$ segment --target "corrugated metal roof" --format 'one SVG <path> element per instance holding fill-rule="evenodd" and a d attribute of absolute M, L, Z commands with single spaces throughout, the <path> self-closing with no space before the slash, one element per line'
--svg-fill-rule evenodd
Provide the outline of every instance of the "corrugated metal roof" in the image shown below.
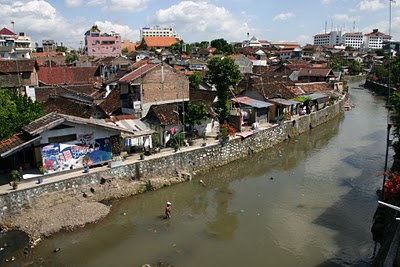
<path fill-rule="evenodd" d="M 306 96 L 308 96 L 313 100 L 324 98 L 328 97 L 329 96 L 324 94 L 318 93 L 313 93 L 308 95 Z"/>
<path fill-rule="evenodd" d="M 274 99 L 269 99 L 269 101 L 285 105 L 292 105 L 299 104 L 299 102 L 297 101 L 292 100 L 288 100 L 280 98 L 272 98 Z"/>
<path fill-rule="evenodd" d="M 231 101 L 246 105 L 257 108 L 265 108 L 271 106 L 273 106 L 273 104 L 267 102 L 254 99 L 253 99 L 249 97 L 239 97 L 231 99 Z"/>

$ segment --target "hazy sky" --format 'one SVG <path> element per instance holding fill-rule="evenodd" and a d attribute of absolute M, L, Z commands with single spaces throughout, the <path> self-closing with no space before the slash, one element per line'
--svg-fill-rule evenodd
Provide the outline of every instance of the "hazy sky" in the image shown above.
<path fill-rule="evenodd" d="M 223 38 L 229 42 L 234 41 L 242 41 L 246 39 L 248 34 L 262 40 L 275 41 L 296 41 L 303 45 L 307 43 L 313 43 L 313 35 L 332 30 L 341 29 L 346 32 L 359 31 L 367 34 L 376 28 L 389 35 L 389 15 L 391 10 L 391 34 L 395 40 L 400 40 L 400 0 L 393 2 L 389 9 L 389 0 L 217 0 L 188 1 L 168 0 L 32 0 L 0 0 L 0 28 L 5 27 L 16 32 L 24 32 L 32 38 L 32 42 L 41 44 L 41 40 L 48 39 L 76 48 L 80 47 L 80 41 L 83 41 L 84 33 L 94 24 L 98 25 L 102 33 L 114 31 L 120 33 L 123 39 L 134 41 L 139 41 L 139 31 L 141 27 L 158 25 L 162 27 L 173 27 L 186 43 Z"/>

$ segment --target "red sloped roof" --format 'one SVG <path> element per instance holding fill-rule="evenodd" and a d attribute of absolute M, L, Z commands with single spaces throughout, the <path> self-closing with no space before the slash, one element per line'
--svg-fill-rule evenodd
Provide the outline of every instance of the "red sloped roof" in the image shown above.
<path fill-rule="evenodd" d="M 15 33 L 11 31 L 6 28 L 4 28 L 0 30 L 0 35 L 17 35 Z"/>
<path fill-rule="evenodd" d="M 50 68 L 50 67 L 46 68 L 42 67 L 38 72 L 38 77 L 40 82 L 50 85 L 61 84 L 88 84 L 92 83 L 96 81 L 95 77 L 96 69 L 97 71 L 97 66 L 93 67 L 54 67 Z"/>
<path fill-rule="evenodd" d="M 122 77 L 119 81 L 122 82 L 130 82 L 135 79 L 139 77 L 160 64 L 149 63 L 145 65 L 144 65 L 133 71 L 129 73 Z"/>
<path fill-rule="evenodd" d="M 145 42 L 148 47 L 169 47 L 174 44 L 177 43 L 177 39 L 173 37 L 155 37 L 145 36 L 143 38 Z"/>

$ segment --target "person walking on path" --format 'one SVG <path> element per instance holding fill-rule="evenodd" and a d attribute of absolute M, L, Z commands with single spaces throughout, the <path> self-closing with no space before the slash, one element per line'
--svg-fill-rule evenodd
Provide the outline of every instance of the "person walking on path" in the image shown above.
<path fill-rule="evenodd" d="M 165 210 L 165 215 L 166 215 L 165 219 L 167 219 L 171 218 L 171 202 L 167 202 L 167 204 Z"/>

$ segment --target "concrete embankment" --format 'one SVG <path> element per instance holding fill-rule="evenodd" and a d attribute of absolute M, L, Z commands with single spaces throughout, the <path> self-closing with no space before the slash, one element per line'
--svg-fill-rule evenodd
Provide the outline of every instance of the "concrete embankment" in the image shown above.
<path fill-rule="evenodd" d="M 126 160 L 122 166 L 111 168 L 105 166 L 94 169 L 89 173 L 70 174 L 69 177 L 45 179 L 45 183 L 3 192 L 0 196 L 0 224 L 9 228 L 20 229 L 32 236 L 49 235 L 62 229 L 69 229 L 83 225 L 87 222 L 94 222 L 106 216 L 110 208 L 100 202 L 106 200 L 126 197 L 167 186 L 187 180 L 197 173 L 205 172 L 226 164 L 246 157 L 250 154 L 263 151 L 289 138 L 299 135 L 332 119 L 344 111 L 344 106 L 347 98 L 343 97 L 339 102 L 320 111 L 306 115 L 294 118 L 281 124 L 262 129 L 246 138 L 236 137 L 223 146 L 216 141 L 204 147 L 199 146 L 185 148 L 179 153 L 168 152 L 153 155 L 143 160 Z M 52 218 L 51 224 L 46 223 Z M 69 209 L 69 213 L 63 211 Z"/>

